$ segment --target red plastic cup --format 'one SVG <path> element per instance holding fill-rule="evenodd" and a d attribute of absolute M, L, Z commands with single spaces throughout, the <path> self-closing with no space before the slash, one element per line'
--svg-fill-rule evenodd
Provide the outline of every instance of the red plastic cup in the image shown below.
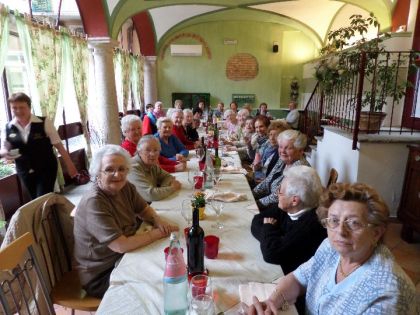
<path fill-rule="evenodd" d="M 203 185 L 203 176 L 194 176 L 195 189 L 202 189 Z"/>
<path fill-rule="evenodd" d="M 220 240 L 217 236 L 213 235 L 207 235 L 209 236 L 205 236 L 204 240 L 205 246 L 205 254 L 206 258 L 211 259 L 213 259 L 217 258 L 218 254 L 219 244 Z"/>
<path fill-rule="evenodd" d="M 199 161 L 199 169 L 200 171 L 204 171 L 205 167 L 205 162 Z"/>
<path fill-rule="evenodd" d="M 211 281 L 210 279 L 207 275 L 203 274 L 199 274 L 201 275 L 196 275 L 191 278 L 190 284 L 192 297 L 194 297 L 205 294 L 211 294 Z"/>
<path fill-rule="evenodd" d="M 167 247 L 164 249 L 165 261 L 166 261 L 169 254 L 169 247 Z M 181 252 L 183 253 L 184 252 L 183 248 L 181 248 Z"/>

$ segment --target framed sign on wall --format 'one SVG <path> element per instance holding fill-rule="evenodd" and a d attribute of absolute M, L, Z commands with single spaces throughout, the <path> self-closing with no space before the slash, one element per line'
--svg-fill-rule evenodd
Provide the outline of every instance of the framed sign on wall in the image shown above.
<path fill-rule="evenodd" d="M 243 105 L 248 104 L 252 106 L 253 108 L 255 105 L 256 99 L 255 94 L 232 94 L 232 100 L 238 104 L 238 107 L 242 107 Z"/>

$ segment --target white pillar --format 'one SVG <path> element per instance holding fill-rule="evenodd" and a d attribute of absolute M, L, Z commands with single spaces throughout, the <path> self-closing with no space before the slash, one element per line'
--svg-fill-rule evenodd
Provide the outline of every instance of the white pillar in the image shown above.
<path fill-rule="evenodd" d="M 89 104 L 89 117 L 92 145 L 96 148 L 106 144 L 121 144 L 121 139 L 120 122 L 119 122 L 116 90 L 113 57 L 113 49 L 119 43 L 111 38 L 102 37 L 100 38 L 91 38 L 88 40 L 89 48 L 91 49 L 93 58 L 91 66 L 93 67 L 92 71 L 93 77 L 90 81 L 93 82 L 91 89 L 93 95 Z"/>
<path fill-rule="evenodd" d="M 144 66 L 144 101 L 145 105 L 150 103 L 153 104 L 157 101 L 157 96 L 156 67 L 156 63 L 157 57 L 155 56 L 147 56 L 145 57 Z"/>

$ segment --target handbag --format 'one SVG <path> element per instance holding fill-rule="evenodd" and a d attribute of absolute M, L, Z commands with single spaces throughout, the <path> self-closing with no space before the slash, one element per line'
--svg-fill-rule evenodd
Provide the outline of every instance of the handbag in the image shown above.
<path fill-rule="evenodd" d="M 88 171 L 84 169 L 85 170 L 81 170 L 73 179 L 74 184 L 77 185 L 84 185 L 90 182 L 90 175 Z"/>

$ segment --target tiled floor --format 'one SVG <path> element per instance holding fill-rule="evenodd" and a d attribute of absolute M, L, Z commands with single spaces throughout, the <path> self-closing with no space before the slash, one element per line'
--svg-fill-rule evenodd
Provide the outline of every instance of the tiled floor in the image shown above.
<path fill-rule="evenodd" d="M 397 261 L 413 281 L 416 286 L 417 292 L 417 300 L 420 304 L 420 236 L 417 235 L 416 243 L 410 244 L 402 240 L 400 236 L 402 225 L 398 223 L 390 223 L 385 235 L 384 242 L 393 253 Z M 56 306 L 57 315 L 66 315 L 71 313 L 70 310 Z M 81 315 L 93 314 L 95 313 L 77 311 L 76 314 Z"/>

